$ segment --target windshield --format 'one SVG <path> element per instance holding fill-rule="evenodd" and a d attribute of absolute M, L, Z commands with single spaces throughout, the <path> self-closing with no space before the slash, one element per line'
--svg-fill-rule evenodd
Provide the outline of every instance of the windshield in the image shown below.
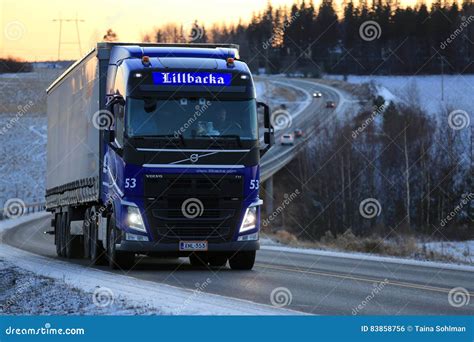
<path fill-rule="evenodd" d="M 245 100 L 233 100 L 229 101 L 192 98 L 171 99 L 167 100 L 152 98 L 138 99 L 130 97 L 127 101 L 126 124 L 127 136 L 132 137 L 174 136 L 189 139 L 203 139 L 211 137 L 235 137 L 244 140 L 258 140 L 256 105 L 255 99 Z"/>

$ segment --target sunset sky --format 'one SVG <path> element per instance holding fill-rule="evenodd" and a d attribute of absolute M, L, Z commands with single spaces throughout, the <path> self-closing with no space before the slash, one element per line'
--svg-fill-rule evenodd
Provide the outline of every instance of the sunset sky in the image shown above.
<path fill-rule="evenodd" d="M 0 26 L 2 30 L 0 37 L 0 56 L 16 56 L 30 61 L 51 60 L 56 59 L 58 55 L 59 22 L 52 22 L 56 18 L 75 18 L 84 19 L 79 25 L 82 55 L 91 48 L 96 41 L 100 40 L 108 28 L 112 28 L 118 35 L 120 41 L 139 41 L 145 33 L 152 31 L 153 27 L 169 22 L 183 23 L 186 27 L 196 19 L 208 26 L 212 23 L 237 22 L 240 17 L 243 21 L 247 21 L 251 18 L 252 12 L 259 11 L 266 7 L 267 0 L 236 0 L 232 1 L 216 0 L 84 0 L 77 1 L 42 0 L 0 0 Z M 61 46 L 61 59 L 77 59 L 80 55 L 79 46 L 70 44 Z M 75 23 L 63 23 L 63 42 L 77 42 Z M 291 5 L 295 0 L 271 0 L 272 4 L 276 7 L 286 4 Z M 313 2 L 319 5 L 319 0 Z"/>

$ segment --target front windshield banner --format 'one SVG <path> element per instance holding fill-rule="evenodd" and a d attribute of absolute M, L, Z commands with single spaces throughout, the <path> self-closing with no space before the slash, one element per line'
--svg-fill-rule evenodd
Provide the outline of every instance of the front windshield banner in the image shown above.
<path fill-rule="evenodd" d="M 228 73 L 221 73 L 199 72 L 153 72 L 152 75 L 154 84 L 159 85 L 193 85 L 216 86 L 228 86 L 231 84 L 232 74 Z"/>

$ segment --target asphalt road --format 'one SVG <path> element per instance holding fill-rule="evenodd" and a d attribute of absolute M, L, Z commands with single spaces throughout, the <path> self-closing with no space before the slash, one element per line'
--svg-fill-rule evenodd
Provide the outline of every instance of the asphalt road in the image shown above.
<path fill-rule="evenodd" d="M 349 99 L 343 98 L 343 94 L 335 89 L 330 87 L 326 87 L 316 83 L 303 80 L 282 78 L 271 78 L 271 80 L 279 82 L 282 85 L 286 84 L 297 88 L 301 91 L 307 92 L 310 96 L 310 104 L 296 116 L 292 116 L 291 125 L 282 129 L 275 129 L 275 145 L 266 153 L 261 162 L 261 181 L 264 181 L 277 172 L 293 159 L 295 155 L 310 136 L 315 126 L 319 124 L 323 125 L 325 120 L 332 120 L 336 115 L 345 110 L 349 109 L 347 105 Z M 281 135 L 285 133 L 292 133 L 297 128 L 302 129 L 304 133 L 304 138 L 295 138 L 295 143 L 292 147 L 287 145 L 282 146 L 280 142 Z M 336 108 L 326 108 L 326 102 L 330 100 L 337 104 Z M 322 98 L 312 98 L 312 93 L 319 90 L 322 94 Z M 290 114 L 295 114 L 290 111 Z"/>
<path fill-rule="evenodd" d="M 331 256 L 323 256 L 268 250 L 263 249 L 258 252 L 256 265 L 252 271 L 233 271 L 228 268 L 196 269 L 191 267 L 187 258 L 175 259 L 158 259 L 143 257 L 132 270 L 126 272 L 129 276 L 150 281 L 191 289 L 195 289 L 195 284 L 210 278 L 213 282 L 204 290 L 207 292 L 271 305 L 272 292 L 285 287 L 282 293 L 286 293 L 286 298 L 291 298 L 285 308 L 313 314 L 336 315 L 422 315 L 474 315 L 474 272 L 419 265 L 406 265 L 395 263 Z M 49 218 L 43 218 L 17 227 L 6 232 L 3 237 L 4 243 L 37 254 L 57 259 L 52 235 L 43 234 L 49 229 Z M 450 290 L 460 287 L 469 290 L 468 304 L 458 307 L 451 305 L 448 299 Z M 93 268 L 87 259 L 70 260 L 70 262 Z M 122 271 L 111 271 L 107 266 L 93 266 L 105 272 L 126 273 Z M 284 294 L 280 299 L 285 300 Z"/>

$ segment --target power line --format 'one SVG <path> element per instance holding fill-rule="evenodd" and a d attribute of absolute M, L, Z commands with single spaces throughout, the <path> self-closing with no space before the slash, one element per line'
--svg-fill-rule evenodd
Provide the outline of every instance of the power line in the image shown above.
<path fill-rule="evenodd" d="M 58 60 L 60 60 L 61 48 L 62 45 L 78 45 L 79 51 L 79 57 L 83 56 L 82 55 L 82 52 L 80 36 L 79 31 L 79 23 L 86 21 L 82 19 L 78 19 L 76 14 L 76 18 L 61 18 L 61 17 L 51 20 L 54 22 L 58 22 L 59 24 L 59 30 L 58 51 Z M 66 42 L 62 40 L 62 35 L 63 23 L 71 23 L 75 25 L 76 33 L 76 41 L 69 41 L 71 42 L 66 41 Z"/>

